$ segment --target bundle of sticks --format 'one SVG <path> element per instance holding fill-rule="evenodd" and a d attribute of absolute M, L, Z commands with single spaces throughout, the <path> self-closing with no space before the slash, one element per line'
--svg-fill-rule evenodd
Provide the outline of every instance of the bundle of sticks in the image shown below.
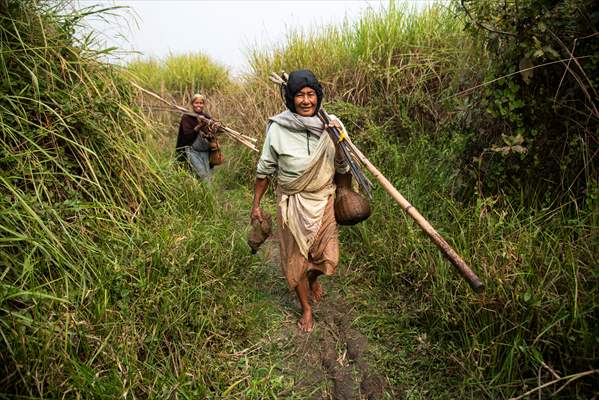
<path fill-rule="evenodd" d="M 391 183 L 364 155 L 351 141 L 345 132 L 340 132 L 338 129 L 329 127 L 327 131 L 333 140 L 339 144 L 346 160 L 350 166 L 352 174 L 356 179 L 363 191 L 370 196 L 372 185 L 368 180 L 362 171 L 361 166 L 366 167 L 373 175 L 378 180 L 381 185 L 401 207 L 423 230 L 454 266 L 475 292 L 481 292 L 484 288 L 484 284 L 465 262 L 418 211 L 418 210 L 409 203 Z M 279 75 L 273 72 L 270 76 L 270 80 L 279 85 L 282 89 L 287 85 L 288 76 L 284 71 Z M 318 112 L 319 118 L 326 124 L 330 124 L 330 118 L 322 106 Z"/>
<path fill-rule="evenodd" d="M 234 140 L 244 145 L 254 151 L 259 152 L 258 148 L 256 147 L 257 139 L 247 135 L 245 135 L 230 128 L 214 120 L 198 114 L 167 100 L 155 93 L 140 86 L 131 81 L 132 85 L 144 93 L 149 95 L 157 99 L 167 105 L 166 110 L 175 111 L 184 114 L 196 117 L 209 127 L 213 127 L 209 131 L 221 131 Z"/>

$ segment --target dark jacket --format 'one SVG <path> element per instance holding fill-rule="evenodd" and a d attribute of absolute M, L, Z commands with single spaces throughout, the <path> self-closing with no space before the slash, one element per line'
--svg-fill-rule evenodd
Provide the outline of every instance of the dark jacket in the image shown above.
<path fill-rule="evenodd" d="M 190 115 L 184 114 L 181 118 L 177 140 L 176 145 L 176 157 L 178 161 L 185 161 L 185 155 L 184 148 L 187 146 L 191 146 L 194 142 L 198 136 L 199 132 L 194 129 L 199 123 L 196 117 Z M 204 113 L 200 113 L 207 118 L 211 118 L 210 114 Z"/>

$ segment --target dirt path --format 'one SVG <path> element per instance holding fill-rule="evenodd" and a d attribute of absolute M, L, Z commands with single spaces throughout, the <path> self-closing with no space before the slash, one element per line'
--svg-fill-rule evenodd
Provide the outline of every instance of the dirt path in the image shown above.
<path fill-rule="evenodd" d="M 336 400 L 393 398 L 385 378 L 376 371 L 376 361 L 371 353 L 368 338 L 352 325 L 357 316 L 351 305 L 345 301 L 335 280 L 335 276 L 321 279 L 325 292 L 323 299 L 314 306 L 315 328 L 310 334 L 302 333 L 297 327 L 296 322 L 299 316 L 300 306 L 294 294 L 289 292 L 279 270 L 278 242 L 270 238 L 261 249 L 266 260 L 268 267 L 264 277 L 262 289 L 278 303 L 281 311 L 285 316 L 284 322 L 274 338 L 283 356 L 281 367 L 290 378 L 295 382 L 292 391 L 294 397 L 306 399 L 331 399 Z"/>
<path fill-rule="evenodd" d="M 460 399 L 464 396 L 454 390 L 461 378 L 461 366 L 447 359 L 443 345 L 430 340 L 427 331 L 419 323 L 423 310 L 422 305 L 414 304 L 399 291 L 395 291 L 392 296 L 375 291 L 369 282 L 374 276 L 365 274 L 365 269 L 345 259 L 343 239 L 341 243 L 342 260 L 335 276 L 319 278 L 325 292 L 323 299 L 314 306 L 315 328 L 310 334 L 300 332 L 296 325 L 301 309 L 295 293 L 290 292 L 280 270 L 278 245 L 275 232 L 258 251 L 249 270 L 243 273 L 243 279 L 256 295 L 256 299 L 268 321 L 264 331 L 260 333 L 253 357 L 260 360 L 260 368 L 270 369 L 276 379 L 282 378 L 285 382 L 265 397 L 290 400 L 309 399 L 335 400 L 400 399 L 420 400 L 431 399 Z M 238 222 L 237 229 L 248 230 L 250 194 L 245 188 L 225 187 L 220 200 L 228 211 L 228 218 Z M 267 209 L 272 213 L 275 204 L 266 202 Z"/>

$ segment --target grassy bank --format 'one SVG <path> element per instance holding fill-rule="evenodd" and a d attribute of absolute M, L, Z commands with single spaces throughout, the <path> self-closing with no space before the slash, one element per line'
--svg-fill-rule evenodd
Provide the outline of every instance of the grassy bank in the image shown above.
<path fill-rule="evenodd" d="M 181 97 L 184 103 L 195 93 L 212 93 L 225 88 L 231 83 L 228 69 L 212 60 L 206 55 L 199 53 L 190 53 L 183 55 L 171 55 L 163 59 L 141 58 L 128 63 L 127 67 L 136 81 L 143 82 L 145 88 L 153 91 L 162 95 Z"/>
<path fill-rule="evenodd" d="M 294 345 L 295 310 L 283 281 L 276 277 L 276 262 L 266 250 L 251 258 L 244 242 L 256 156 L 225 140 L 226 165 L 219 167 L 213 185 L 204 185 L 171 161 L 177 117 L 162 118 L 160 125 L 140 107 L 139 94 L 127 83 L 132 74 L 98 61 L 98 54 L 70 34 L 83 17 L 51 2 L 4 1 L 1 11 L 1 112 L 0 280 L 0 392 L 1 397 L 188 398 L 304 398 L 313 392 L 332 399 L 333 390 L 317 382 L 301 391 L 287 362 L 304 348 Z M 344 121 L 357 145 L 459 252 L 488 285 L 484 294 L 475 296 L 438 251 L 380 187 L 375 190 L 372 217 L 358 226 L 342 229 L 342 262 L 333 287 L 346 303 L 351 326 L 368 337 L 373 358 L 387 385 L 386 398 L 509 398 L 557 378 L 558 382 L 540 391 L 542 397 L 590 398 L 595 392 L 596 375 L 582 375 L 599 368 L 597 364 L 599 219 L 597 189 L 589 190 L 587 199 L 522 208 L 523 201 L 504 194 L 485 196 L 464 176 L 464 155 L 475 134 L 470 122 L 485 119 L 481 92 L 452 96 L 483 81 L 491 59 L 483 44 L 463 30 L 463 20 L 451 10 L 436 7 L 418 16 L 393 5 L 387 13 L 366 15 L 359 23 L 310 33 L 290 33 L 287 45 L 273 50 L 256 49 L 251 58 L 253 72 L 242 81 L 217 90 L 227 79 L 209 68 L 193 72 L 189 56 L 158 66 L 146 61 L 130 65 L 138 81 L 158 92 L 164 86 L 178 100 L 199 89 L 215 90 L 209 97 L 209 110 L 241 132 L 262 138 L 266 118 L 283 108 L 277 89 L 266 79 L 271 70 L 311 67 L 324 83 L 327 97 L 325 107 Z M 318 313 L 317 329 L 330 326 Z M 344 362 L 346 348 L 337 348 L 335 354 Z M 180 77 L 167 84 L 152 78 Z M 272 196 L 265 200 L 272 210 Z"/>
<path fill-rule="evenodd" d="M 1 141 L 0 254 L 2 265 L 0 293 L 0 398 L 72 398 L 167 398 L 173 396 L 200 398 L 221 393 L 238 394 L 237 383 L 249 376 L 242 360 L 253 359 L 243 351 L 256 342 L 256 332 L 269 331 L 264 316 L 270 306 L 261 304 L 259 293 L 247 290 L 239 275 L 252 262 L 243 242 L 238 216 L 227 200 L 172 165 L 170 148 L 157 150 L 158 134 L 138 106 L 138 96 L 121 70 L 98 61 L 100 54 L 72 36 L 73 28 L 82 22 L 82 14 L 72 12 L 67 3 L 2 1 L 0 38 L 2 85 Z M 264 382 L 252 382 L 255 392 L 265 392 Z"/>

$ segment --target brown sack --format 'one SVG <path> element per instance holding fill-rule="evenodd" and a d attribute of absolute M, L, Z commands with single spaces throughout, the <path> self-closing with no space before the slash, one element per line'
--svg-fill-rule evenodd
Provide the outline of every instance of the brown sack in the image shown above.
<path fill-rule="evenodd" d="M 251 229 L 248 234 L 247 239 L 248 244 L 252 250 L 252 254 L 256 253 L 261 245 L 270 235 L 272 231 L 272 219 L 271 215 L 263 211 L 262 213 L 264 217 L 261 224 L 257 219 L 252 219 L 251 224 Z"/>
<path fill-rule="evenodd" d="M 370 216 L 371 212 L 370 206 L 368 201 L 364 196 L 359 193 L 354 191 L 351 186 L 351 173 L 345 174 L 335 174 L 335 182 L 337 186 L 334 205 L 335 217 L 339 225 L 354 225 L 365 220 Z"/>
<path fill-rule="evenodd" d="M 220 149 L 219 143 L 215 140 L 211 142 L 210 143 L 209 165 L 212 169 L 212 167 L 223 164 L 224 162 L 224 155 Z"/>

